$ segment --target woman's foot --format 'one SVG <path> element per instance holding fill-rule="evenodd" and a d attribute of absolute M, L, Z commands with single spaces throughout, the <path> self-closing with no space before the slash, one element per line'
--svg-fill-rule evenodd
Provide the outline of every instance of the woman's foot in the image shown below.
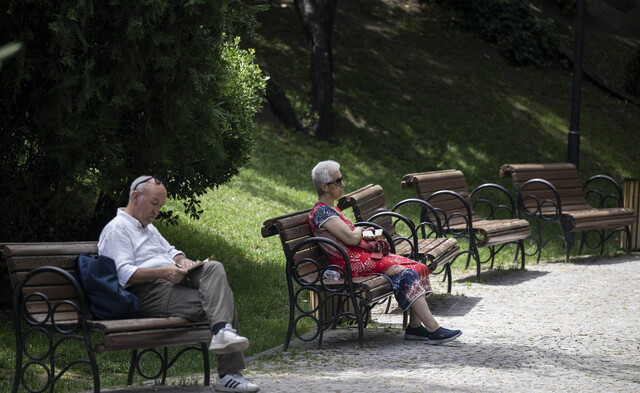
<path fill-rule="evenodd" d="M 421 325 L 417 327 L 407 327 L 404 338 L 407 340 L 418 340 L 425 341 L 429 344 L 435 345 L 440 344 L 454 340 L 461 335 L 461 330 L 451 330 L 441 327 L 440 327 L 433 332 L 429 332 L 424 326 Z"/>

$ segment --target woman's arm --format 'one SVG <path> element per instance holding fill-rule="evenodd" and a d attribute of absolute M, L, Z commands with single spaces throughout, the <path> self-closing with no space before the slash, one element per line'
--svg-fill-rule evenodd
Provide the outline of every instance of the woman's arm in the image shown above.
<path fill-rule="evenodd" d="M 357 246 L 362 238 L 362 232 L 367 228 L 361 227 L 357 227 L 352 231 L 350 227 L 344 222 L 336 216 L 326 220 L 322 225 L 322 228 L 327 231 L 340 240 L 346 244 L 350 246 Z"/>

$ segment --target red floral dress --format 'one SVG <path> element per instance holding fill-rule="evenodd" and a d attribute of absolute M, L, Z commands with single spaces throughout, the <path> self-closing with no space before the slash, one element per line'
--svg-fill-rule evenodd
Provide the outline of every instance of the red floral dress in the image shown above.
<path fill-rule="evenodd" d="M 309 215 L 309 223 L 314 236 L 326 238 L 334 241 L 344 248 L 350 261 L 353 276 L 361 276 L 375 274 L 381 274 L 389 279 L 394 289 L 394 294 L 400 306 L 404 310 L 408 309 L 412 302 L 420 296 L 431 293 L 428 267 L 421 263 L 399 255 L 391 253 L 379 260 L 371 258 L 371 252 L 360 247 L 347 245 L 327 231 L 321 228 L 325 221 L 337 217 L 350 226 L 351 230 L 355 230 L 355 226 L 346 218 L 337 207 L 335 209 L 321 202 L 317 202 Z M 339 252 L 328 244 L 321 243 L 321 247 L 330 263 L 345 268 L 345 262 Z"/>

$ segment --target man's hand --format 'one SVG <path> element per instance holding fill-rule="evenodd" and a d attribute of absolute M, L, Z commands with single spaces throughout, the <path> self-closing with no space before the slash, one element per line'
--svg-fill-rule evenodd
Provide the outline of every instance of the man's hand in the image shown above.
<path fill-rule="evenodd" d="M 188 271 L 187 269 L 180 266 L 179 267 L 177 263 L 175 264 L 165 266 L 165 279 L 176 284 L 181 283 Z"/>
<path fill-rule="evenodd" d="M 196 264 L 197 263 L 185 257 L 181 259 L 177 261 L 176 260 L 176 265 L 184 269 L 188 269 Z"/>

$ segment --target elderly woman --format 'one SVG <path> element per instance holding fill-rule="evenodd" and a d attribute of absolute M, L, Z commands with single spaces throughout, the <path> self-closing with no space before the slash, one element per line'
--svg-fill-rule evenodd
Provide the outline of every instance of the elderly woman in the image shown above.
<path fill-rule="evenodd" d="M 451 330 L 440 327 L 431 312 L 426 301 L 426 296 L 431 294 L 428 268 L 422 263 L 391 253 L 379 259 L 374 259 L 366 241 L 371 239 L 363 236 L 364 227 L 355 227 L 333 203 L 342 196 L 345 187 L 339 164 L 334 161 L 322 161 L 316 165 L 312 171 L 312 179 L 319 196 L 317 201 L 309 216 L 309 223 L 315 236 L 331 239 L 343 247 L 349 257 L 353 276 L 383 274 L 390 280 L 394 288 L 397 302 L 404 311 L 410 310 L 409 325 L 405 332 L 405 340 L 422 340 L 430 344 L 439 344 L 456 339 L 461 334 L 461 330 Z M 345 261 L 335 249 L 323 243 L 322 248 L 330 262 L 345 269 Z"/>

